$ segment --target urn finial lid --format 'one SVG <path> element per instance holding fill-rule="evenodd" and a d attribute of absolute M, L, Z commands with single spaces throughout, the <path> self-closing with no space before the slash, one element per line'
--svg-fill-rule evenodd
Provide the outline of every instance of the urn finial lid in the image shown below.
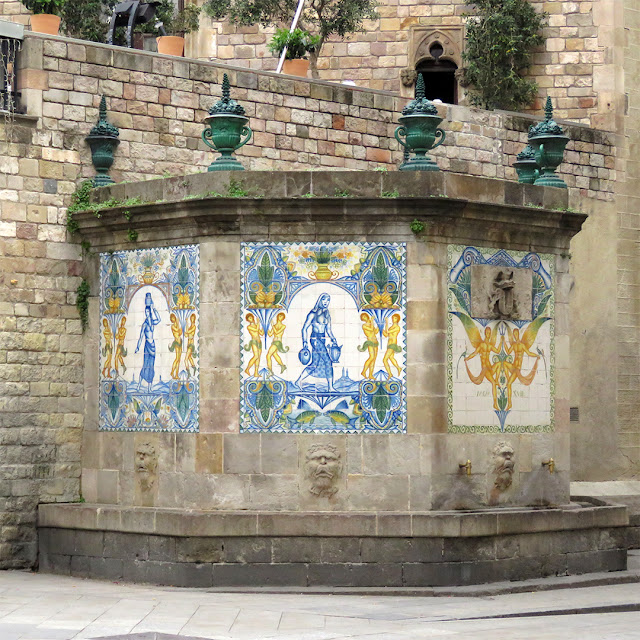
<path fill-rule="evenodd" d="M 425 97 L 425 87 L 423 74 L 419 72 L 417 80 L 414 100 L 413 100 L 406 105 L 402 111 L 402 115 L 422 114 L 437 115 L 437 109 L 433 103 Z"/>
<path fill-rule="evenodd" d="M 534 126 L 531 126 L 529 130 L 529 139 L 536 137 L 552 135 L 564 135 L 564 131 L 562 127 L 553 120 L 553 107 L 551 97 L 547 96 L 545 107 L 545 117 L 543 121 Z"/>
<path fill-rule="evenodd" d="M 234 100 L 230 98 L 230 85 L 227 73 L 223 74 L 222 91 L 222 97 L 218 102 L 213 105 L 209 111 L 210 115 L 221 114 L 227 114 L 243 116 L 245 115 L 245 109 L 238 103 Z"/>
<path fill-rule="evenodd" d="M 97 123 L 91 130 L 89 136 L 100 136 L 119 137 L 119 129 L 107 121 L 107 116 L 106 97 L 102 95 L 99 108 L 99 118 Z"/>
<path fill-rule="evenodd" d="M 518 153 L 516 157 L 517 161 L 531 160 L 535 158 L 535 152 L 533 148 L 529 144 L 519 153 Z"/>

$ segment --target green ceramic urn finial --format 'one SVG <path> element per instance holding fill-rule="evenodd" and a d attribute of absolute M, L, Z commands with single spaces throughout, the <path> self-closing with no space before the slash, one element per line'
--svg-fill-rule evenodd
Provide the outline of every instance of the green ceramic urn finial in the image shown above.
<path fill-rule="evenodd" d="M 241 163 L 231 154 L 236 150 L 248 142 L 253 134 L 247 124 L 249 120 L 245 115 L 245 111 L 243 107 L 230 97 L 230 85 L 228 76 L 225 72 L 222 83 L 222 98 L 209 109 L 209 115 L 205 119 L 205 129 L 202 134 L 202 138 L 206 145 L 222 154 L 209 166 L 208 171 L 225 170 L 243 170 Z"/>
<path fill-rule="evenodd" d="M 535 153 L 535 159 L 539 169 L 539 174 L 534 184 L 540 186 L 550 186 L 562 188 L 567 188 L 566 183 L 554 173 L 563 160 L 564 150 L 569 140 L 561 126 L 553 120 L 553 106 L 550 96 L 547 96 L 545 107 L 545 119 L 529 129 L 529 143 Z"/>
<path fill-rule="evenodd" d="M 113 164 L 114 160 L 114 152 L 119 143 L 119 129 L 107 121 L 107 111 L 106 98 L 103 94 L 100 101 L 98 122 L 91 130 L 89 134 L 85 139 L 90 147 L 92 155 L 92 161 L 96 171 L 96 175 L 93 180 L 94 186 L 98 187 L 113 184 L 113 180 L 109 175 L 109 170 Z"/>
<path fill-rule="evenodd" d="M 445 142 L 445 132 L 438 127 L 442 119 L 438 114 L 436 106 L 426 98 L 423 74 L 418 74 L 414 99 L 405 106 L 399 119 L 400 126 L 395 130 L 395 136 L 398 141 L 405 149 L 405 153 L 412 151 L 415 155 L 400 165 L 399 170 L 404 171 L 439 171 L 438 165 L 425 153 Z"/>
<path fill-rule="evenodd" d="M 549 121 L 552 120 L 553 112 L 553 107 L 552 103 L 551 98 L 550 96 L 547 96 L 545 107 L 544 112 L 545 110 L 545 121 Z"/>
<path fill-rule="evenodd" d="M 526 184 L 534 184 L 539 174 L 539 168 L 535 159 L 535 150 L 528 144 L 521 152 L 517 154 L 516 159 L 513 165 L 518 175 L 518 182 Z"/>

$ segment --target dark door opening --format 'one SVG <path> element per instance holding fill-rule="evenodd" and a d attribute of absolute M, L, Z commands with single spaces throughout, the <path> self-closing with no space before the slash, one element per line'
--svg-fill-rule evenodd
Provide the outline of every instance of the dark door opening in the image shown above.
<path fill-rule="evenodd" d="M 434 60 L 423 60 L 416 65 L 416 71 L 423 74 L 425 85 L 425 94 L 427 98 L 431 100 L 438 99 L 445 103 L 452 104 L 457 104 L 458 97 L 457 84 L 455 73 L 457 66 L 454 62 L 447 60 L 440 60 L 439 57 Z"/>

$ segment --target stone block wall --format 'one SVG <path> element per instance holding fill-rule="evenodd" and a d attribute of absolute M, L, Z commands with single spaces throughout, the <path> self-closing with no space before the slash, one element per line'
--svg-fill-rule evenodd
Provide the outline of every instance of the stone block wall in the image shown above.
<path fill-rule="evenodd" d="M 111 121 L 122 130 L 113 173 L 115 180 L 138 180 L 150 176 L 187 173 L 206 168 L 214 156 L 201 140 L 202 122 L 212 104 L 219 98 L 222 73 L 228 73 L 233 87 L 232 95 L 244 105 L 255 137 L 237 153 L 250 169 L 286 168 L 391 169 L 403 160 L 393 133 L 405 99 L 386 92 L 366 91 L 327 83 L 299 80 L 231 68 L 218 64 L 190 61 L 67 40 L 33 36 L 26 38 L 23 58 L 22 85 L 29 114 L 41 117 L 41 125 L 54 147 L 47 154 L 46 177 L 61 180 L 91 175 L 89 152 L 83 138 L 97 120 L 97 107 L 101 93 L 107 95 Z M 433 153 L 442 169 L 479 176 L 517 179 L 511 164 L 526 143 L 528 126 L 536 121 L 520 115 L 450 106 L 441 108 L 448 140 Z M 570 141 L 562 174 L 576 195 L 610 200 L 615 177 L 612 138 L 607 134 L 577 125 L 568 125 Z"/>
<path fill-rule="evenodd" d="M 29 19 L 31 12 L 26 8 L 22 2 L 11 0 L 3 0 L 0 4 L 0 19 L 8 20 L 25 25 L 29 25 Z"/>
<path fill-rule="evenodd" d="M 539 96 L 551 95 L 557 104 L 559 117 L 591 124 L 600 129 L 615 130 L 619 96 L 615 96 L 614 85 L 621 71 L 613 66 L 613 58 L 606 50 L 615 44 L 609 22 L 613 10 L 611 0 L 547 0 L 532 2 L 534 8 L 549 13 L 549 22 L 545 31 L 546 47 L 536 53 L 530 72 L 540 87 Z M 333 38 L 324 45 L 319 63 L 319 79 L 336 81 L 351 80 L 365 88 L 410 93 L 411 89 L 403 87 L 400 78 L 401 70 L 414 67 L 418 61 L 415 54 L 425 29 L 460 27 L 459 41 L 463 40 L 465 13 L 471 10 L 464 0 L 433 0 L 427 3 L 407 2 L 400 0 L 383 0 L 378 9 L 380 18 L 374 21 L 366 21 L 364 33 L 355 33 L 344 39 Z M 191 57 L 219 61 L 257 70 L 270 71 L 277 67 L 277 59 L 266 48 L 274 29 L 257 26 L 239 27 L 224 22 L 218 23 L 203 15 L 200 32 L 187 36 L 186 51 Z M 9 1 L 0 4 L 0 16 L 27 24 L 29 14 L 19 2 Z M 531 108 L 532 114 L 541 109 L 542 101 L 538 100 Z M 457 51 L 457 64 L 462 64 Z"/>
<path fill-rule="evenodd" d="M 603 47 L 610 43 L 607 30 L 600 28 L 603 16 L 609 9 L 605 0 L 548 1 L 532 3 L 536 10 L 549 12 L 549 21 L 544 33 L 547 39 L 546 47 L 536 52 L 530 72 L 540 87 L 540 96 L 551 95 L 557 104 L 559 116 L 603 126 L 606 120 L 609 129 L 614 123 L 610 116 L 610 106 L 599 93 L 608 81 L 607 59 Z M 319 63 L 319 78 L 340 81 L 351 79 L 360 86 L 399 92 L 404 90 L 400 78 L 401 71 L 407 67 L 414 68 L 418 61 L 414 54 L 420 39 L 415 28 L 436 30 L 440 28 L 459 27 L 464 31 L 464 13 L 471 9 L 463 0 L 436 0 L 426 3 L 383 0 L 378 9 L 380 19 L 367 22 L 363 33 L 356 33 L 345 39 L 334 38 L 324 45 Z M 200 47 L 194 43 L 191 56 L 225 61 L 255 69 L 272 70 L 276 68 L 277 60 L 266 48 L 274 30 L 256 26 L 238 28 L 228 23 L 205 24 L 204 28 L 215 33 L 216 47 Z M 541 108 L 541 100 L 532 106 L 532 112 Z"/>

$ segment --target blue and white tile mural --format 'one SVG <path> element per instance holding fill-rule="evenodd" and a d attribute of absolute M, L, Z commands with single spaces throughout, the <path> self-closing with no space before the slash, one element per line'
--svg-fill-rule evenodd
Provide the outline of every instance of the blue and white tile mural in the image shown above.
<path fill-rule="evenodd" d="M 406 249 L 404 244 L 381 243 L 242 243 L 241 357 L 241 430 L 247 432 L 404 432 L 406 427 L 406 350 L 405 327 Z"/>
<path fill-rule="evenodd" d="M 181 246 L 100 254 L 100 386 L 99 425 L 102 430 L 158 431 L 198 431 L 199 417 L 199 344 L 199 247 L 195 245 Z"/>

